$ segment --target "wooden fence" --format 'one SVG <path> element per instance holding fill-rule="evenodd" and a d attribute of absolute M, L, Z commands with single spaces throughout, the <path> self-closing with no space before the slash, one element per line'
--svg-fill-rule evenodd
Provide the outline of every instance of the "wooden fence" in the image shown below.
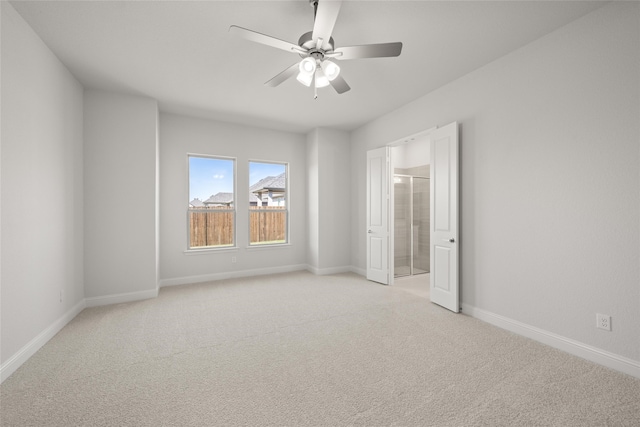
<path fill-rule="evenodd" d="M 286 240 L 286 234 L 287 224 L 286 211 L 284 207 L 250 207 L 250 244 L 271 243 L 284 243 Z"/>
<path fill-rule="evenodd" d="M 219 207 L 215 209 L 193 209 L 189 210 L 190 248 L 217 246 L 233 246 L 234 214 L 232 208 Z M 287 216 L 286 207 L 250 207 L 250 220 L 249 235 L 251 244 L 272 243 L 282 243 L 286 242 Z"/>

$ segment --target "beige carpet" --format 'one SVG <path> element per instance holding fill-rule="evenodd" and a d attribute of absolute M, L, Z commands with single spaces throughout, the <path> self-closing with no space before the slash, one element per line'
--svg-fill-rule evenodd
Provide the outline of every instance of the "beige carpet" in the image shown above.
<path fill-rule="evenodd" d="M 351 274 L 322 277 L 302 272 L 161 289 L 158 299 L 84 310 L 0 387 L 1 426 L 339 426 L 348 425 L 395 426 L 640 426 L 640 381 L 523 338 L 464 315 L 451 313 L 428 302 L 418 279 L 398 280 L 395 287 L 378 285 Z"/>

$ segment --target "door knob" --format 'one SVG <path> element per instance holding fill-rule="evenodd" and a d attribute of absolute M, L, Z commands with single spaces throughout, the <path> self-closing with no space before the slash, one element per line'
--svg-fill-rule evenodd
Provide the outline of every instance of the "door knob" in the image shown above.
<path fill-rule="evenodd" d="M 368 230 L 368 233 L 372 233 L 372 230 Z"/>
<path fill-rule="evenodd" d="M 454 243 L 455 241 L 455 239 L 454 238 L 450 238 L 449 241 L 450 243 Z"/>

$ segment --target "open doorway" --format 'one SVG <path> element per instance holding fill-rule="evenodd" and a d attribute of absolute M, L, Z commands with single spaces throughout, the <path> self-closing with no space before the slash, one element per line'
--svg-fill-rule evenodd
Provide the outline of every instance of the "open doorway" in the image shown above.
<path fill-rule="evenodd" d="M 417 135 L 394 143 L 391 149 L 391 158 L 392 188 L 390 192 L 391 203 L 390 252 L 394 255 L 390 257 L 391 269 L 393 276 L 393 283 L 400 286 L 409 278 L 420 279 L 410 281 L 414 284 L 421 283 L 427 290 L 429 286 L 430 258 L 430 144 L 427 130 L 423 135 Z M 405 279 L 398 281 L 394 279 Z"/>
<path fill-rule="evenodd" d="M 403 157 L 399 154 L 394 156 L 392 148 L 411 143 L 407 148 L 425 149 L 423 153 L 412 153 L 404 156 L 413 159 L 419 159 L 424 166 L 424 159 L 428 159 L 429 171 L 429 273 L 409 277 L 416 278 L 427 276 L 430 301 L 456 313 L 460 311 L 459 290 L 459 153 L 458 122 L 453 122 L 443 126 L 427 130 L 379 148 L 367 151 L 366 215 L 367 235 L 367 279 L 387 285 L 394 285 L 394 223 L 394 163 Z"/>

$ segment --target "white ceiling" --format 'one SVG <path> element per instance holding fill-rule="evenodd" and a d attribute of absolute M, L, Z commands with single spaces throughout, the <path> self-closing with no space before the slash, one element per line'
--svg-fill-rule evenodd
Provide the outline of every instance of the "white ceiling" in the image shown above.
<path fill-rule="evenodd" d="M 329 127 L 346 130 L 354 129 L 482 66 L 601 6 L 604 2 L 582 1 L 344 1 L 333 34 L 336 47 L 362 44 L 402 41 L 404 45 L 401 57 L 341 61 L 342 75 L 353 89 L 339 96 L 332 88 L 319 89 L 319 99 L 313 100 L 312 89 L 302 86 L 293 78 L 275 88 L 263 86 L 265 82 L 298 60 L 298 55 L 233 37 L 227 31 L 234 24 L 295 43 L 301 35 L 313 28 L 313 11 L 307 0 L 283 1 L 235 1 L 11 1 L 16 9 L 84 86 L 148 96 L 158 100 L 162 111 L 296 132 L 306 132 L 316 127 Z"/>

